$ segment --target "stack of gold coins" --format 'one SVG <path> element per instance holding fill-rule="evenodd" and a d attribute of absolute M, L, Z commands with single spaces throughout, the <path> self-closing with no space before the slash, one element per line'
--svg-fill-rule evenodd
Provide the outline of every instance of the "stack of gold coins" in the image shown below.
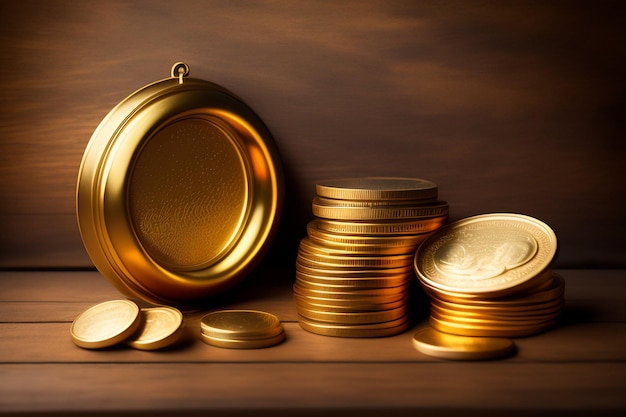
<path fill-rule="evenodd" d="M 236 349 L 254 349 L 270 347 L 279 343 L 285 339 L 285 333 L 281 321 L 274 315 L 266 312 L 253 310 L 221 310 L 206 314 L 201 320 L 201 332 L 202 340 L 208 344 L 218 347 Z"/>
<path fill-rule="evenodd" d="M 448 217 L 448 203 L 438 200 L 438 189 L 435 183 L 421 179 L 377 177 L 329 180 L 317 184 L 311 211 L 317 218 L 307 225 L 307 236 L 300 241 L 296 264 L 296 279 L 293 287 L 300 326 L 305 330 L 321 335 L 345 337 L 378 337 L 394 335 L 406 330 L 409 324 L 408 315 L 409 285 L 415 279 L 412 264 L 416 249 L 429 233 L 441 227 Z"/>
<path fill-rule="evenodd" d="M 421 285 L 431 299 L 430 325 L 438 331 L 463 336 L 509 337 L 524 337 L 548 330 L 556 324 L 564 304 L 564 279 L 552 271 L 551 267 L 557 252 L 557 239 L 551 228 L 537 219 L 519 214 L 497 213 L 476 216 L 460 220 L 443 227 L 427 238 L 419 248 L 415 256 L 414 267 Z"/>

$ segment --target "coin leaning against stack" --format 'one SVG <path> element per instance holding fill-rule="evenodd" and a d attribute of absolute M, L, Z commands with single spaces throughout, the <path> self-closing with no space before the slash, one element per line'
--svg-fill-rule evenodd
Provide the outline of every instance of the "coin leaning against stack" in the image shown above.
<path fill-rule="evenodd" d="M 409 324 L 408 315 L 409 286 L 414 278 L 413 259 L 417 247 L 429 234 L 442 226 L 448 217 L 448 204 L 438 199 L 438 187 L 434 182 L 420 179 L 387 177 L 366 177 L 323 181 L 316 185 L 316 196 L 312 203 L 312 212 L 316 218 L 307 225 L 307 236 L 301 239 L 296 260 L 296 278 L 293 287 L 300 327 L 308 331 L 322 335 L 344 337 L 377 337 L 390 336 L 406 330 Z"/>
<path fill-rule="evenodd" d="M 519 214 L 495 213 L 471 217 L 451 223 L 431 235 L 420 247 L 415 256 L 414 265 L 420 284 L 431 299 L 430 325 L 440 332 L 462 336 L 499 337 L 525 337 L 545 331 L 555 326 L 563 309 L 565 283 L 563 278 L 552 271 L 551 267 L 557 252 L 557 237 L 548 225 L 534 218 Z"/>

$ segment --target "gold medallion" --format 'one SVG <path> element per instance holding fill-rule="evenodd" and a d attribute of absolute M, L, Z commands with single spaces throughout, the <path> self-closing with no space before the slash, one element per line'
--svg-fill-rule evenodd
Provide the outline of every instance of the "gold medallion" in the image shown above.
<path fill-rule="evenodd" d="M 123 341 L 133 334 L 139 327 L 141 323 L 140 310 L 135 302 L 128 300 L 113 300 L 94 305 L 79 315 L 73 322 L 70 329 L 70 334 L 73 342 L 78 346 L 89 349 L 96 349 L 109 347 L 114 345 Z"/>
<path fill-rule="evenodd" d="M 86 250 L 97 269 L 124 294 L 157 304 L 189 304 L 220 292 L 246 276 L 262 257 L 277 227 L 283 196 L 283 181 L 278 152 L 270 132 L 253 110 L 231 92 L 211 82 L 187 77 L 189 67 L 179 62 L 172 70 L 172 77 L 143 87 L 119 103 L 102 121 L 90 139 L 83 156 L 78 177 L 76 199 L 78 224 Z"/>

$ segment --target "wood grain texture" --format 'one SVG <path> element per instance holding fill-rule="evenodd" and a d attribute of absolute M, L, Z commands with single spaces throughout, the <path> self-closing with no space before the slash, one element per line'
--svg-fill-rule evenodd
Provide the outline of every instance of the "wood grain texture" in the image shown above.
<path fill-rule="evenodd" d="M 319 2 L 260 1 L 244 2 L 185 0 L 173 4 L 163 1 L 25 1 L 0 3 L 0 268 L 90 266 L 73 222 L 75 182 L 83 150 L 96 126 L 113 106 L 137 88 L 168 76 L 171 63 L 184 59 L 191 67 L 193 76 L 217 82 L 238 94 L 260 114 L 277 140 L 287 175 L 287 206 L 279 235 L 267 259 L 282 266 L 292 262 L 298 238 L 304 236 L 316 180 L 334 177 L 384 175 L 422 177 L 438 182 L 442 198 L 451 204 L 451 220 L 486 212 L 508 211 L 524 213 L 543 219 L 555 229 L 561 241 L 559 267 L 624 267 L 626 263 L 626 221 L 623 215 L 626 100 L 626 36 L 624 2 L 502 2 L 496 1 L 394 2 L 367 1 Z"/>
<path fill-rule="evenodd" d="M 626 342 L 626 270 L 559 270 L 566 280 L 566 310 L 562 324 L 549 332 L 515 340 L 518 350 L 513 357 L 496 361 L 462 362 L 440 360 L 419 353 L 411 344 L 412 330 L 389 338 L 359 339 L 326 337 L 307 333 L 293 320 L 295 309 L 288 287 L 268 285 L 269 293 L 257 294 L 261 281 L 250 285 L 250 293 L 240 292 L 226 306 L 250 307 L 280 312 L 288 339 L 273 348 L 253 350 L 235 350 L 212 347 L 194 338 L 171 350 L 143 352 L 121 346 L 98 351 L 77 348 L 69 338 L 70 321 L 96 298 L 106 299 L 118 296 L 96 272 L 0 272 L 0 415 L 41 416 L 74 415 L 196 416 L 203 415 L 245 416 L 253 415 L 292 416 L 334 415 L 391 416 L 485 416 L 508 415 L 619 416 L 625 412 L 626 354 L 623 347 Z M 189 332 L 199 331 L 193 315 L 186 318 Z"/>

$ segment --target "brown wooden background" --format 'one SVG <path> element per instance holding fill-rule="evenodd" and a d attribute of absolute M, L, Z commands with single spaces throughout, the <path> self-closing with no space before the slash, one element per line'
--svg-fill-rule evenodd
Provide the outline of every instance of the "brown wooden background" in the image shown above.
<path fill-rule="evenodd" d="M 560 239 L 559 267 L 626 267 L 626 173 L 626 24 L 625 2 L 523 1 L 193 1 L 150 0 L 130 1 L 0 1 L 0 268 L 82 268 L 91 266 L 78 234 L 74 211 L 75 182 L 82 153 L 94 129 L 115 104 L 143 85 L 169 76 L 170 65 L 181 59 L 189 64 L 194 77 L 207 79 L 229 88 L 250 104 L 269 126 L 280 149 L 287 176 L 287 201 L 282 227 L 268 259 L 283 265 L 292 266 L 297 242 L 305 234 L 316 180 L 335 177 L 383 175 L 422 177 L 439 183 L 441 197 L 450 203 L 452 220 L 480 213 L 507 211 L 530 214 L 552 225 Z"/>

